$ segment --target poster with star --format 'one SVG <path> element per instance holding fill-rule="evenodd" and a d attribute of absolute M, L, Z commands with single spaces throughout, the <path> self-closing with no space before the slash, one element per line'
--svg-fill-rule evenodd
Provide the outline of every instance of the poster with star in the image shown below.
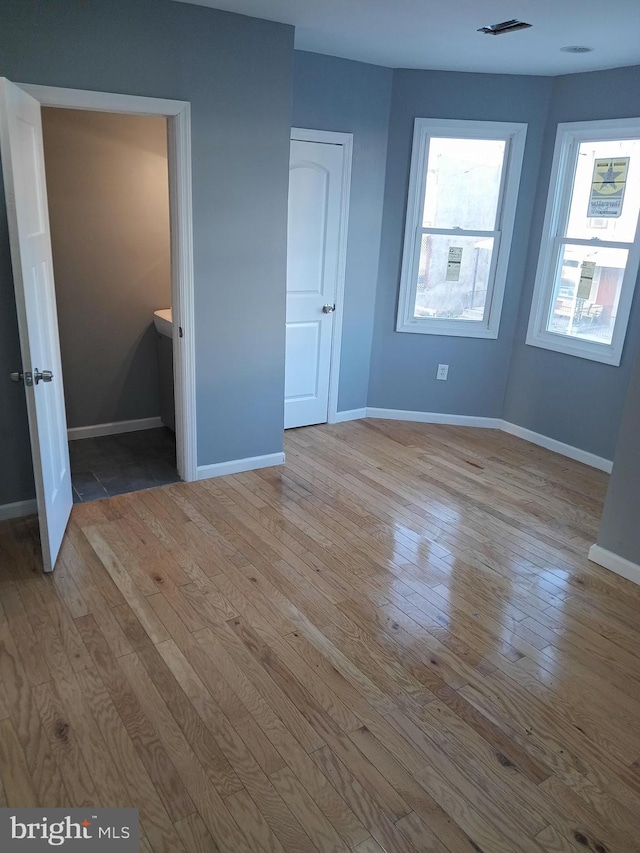
<path fill-rule="evenodd" d="M 617 218 L 621 216 L 628 171 L 630 158 L 625 156 L 613 159 L 595 159 L 587 217 L 594 218 Z"/>

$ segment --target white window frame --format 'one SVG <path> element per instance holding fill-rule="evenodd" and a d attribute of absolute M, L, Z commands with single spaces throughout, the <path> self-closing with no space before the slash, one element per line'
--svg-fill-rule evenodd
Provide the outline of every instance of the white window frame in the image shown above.
<path fill-rule="evenodd" d="M 526 123 L 516 123 L 415 118 L 414 129 L 398 312 L 396 331 L 401 332 L 496 339 L 498 335 L 514 224 L 527 127 Z M 455 233 L 484 237 L 493 237 L 495 241 L 483 320 L 479 321 L 418 318 L 414 316 L 418 279 L 419 257 L 423 232 L 450 234 L 452 229 L 423 228 L 422 224 L 430 137 L 445 138 L 493 139 L 506 141 L 502 181 L 494 231 L 469 231 L 457 228 Z"/>
<path fill-rule="evenodd" d="M 579 148 L 582 142 L 640 138 L 640 118 L 564 123 L 558 124 L 551 176 L 526 344 L 615 366 L 619 366 L 624 345 L 631 307 L 640 261 L 639 221 L 633 242 L 573 239 L 565 236 Z M 548 331 L 546 327 L 555 285 L 555 272 L 564 243 L 626 249 L 629 253 L 618 305 L 618 309 L 611 344 L 584 340 Z"/>

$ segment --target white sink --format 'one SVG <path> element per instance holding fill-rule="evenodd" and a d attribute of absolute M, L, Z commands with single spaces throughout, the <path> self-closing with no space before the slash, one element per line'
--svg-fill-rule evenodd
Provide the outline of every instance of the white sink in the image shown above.
<path fill-rule="evenodd" d="M 157 332 L 170 338 L 173 338 L 173 331 L 172 308 L 154 311 L 154 322 Z"/>

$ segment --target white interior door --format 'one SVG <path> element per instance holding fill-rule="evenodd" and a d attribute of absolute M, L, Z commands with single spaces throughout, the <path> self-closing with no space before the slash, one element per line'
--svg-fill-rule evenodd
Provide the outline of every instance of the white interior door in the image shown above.
<path fill-rule="evenodd" d="M 326 422 L 328 417 L 329 382 L 337 282 L 343 176 L 343 146 L 329 143 L 291 140 L 288 222 L 285 393 L 285 429 Z"/>
<path fill-rule="evenodd" d="M 25 385 L 44 566 L 45 571 L 53 570 L 72 507 L 72 495 L 68 447 L 47 201 L 40 104 L 20 88 L 4 78 L 0 78 L 0 143 L 22 358 L 22 377 Z"/>

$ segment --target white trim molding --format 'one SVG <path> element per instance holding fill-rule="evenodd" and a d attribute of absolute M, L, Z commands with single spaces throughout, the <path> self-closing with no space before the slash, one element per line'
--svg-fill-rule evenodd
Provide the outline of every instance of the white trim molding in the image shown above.
<path fill-rule="evenodd" d="M 201 480 L 269 467 L 281 465 L 285 463 L 285 456 L 284 452 L 280 452 L 265 455 L 243 458 L 220 463 L 198 466 L 197 471 L 197 480 Z"/>
<path fill-rule="evenodd" d="M 640 137 L 640 118 L 562 123 L 558 124 L 545 215 L 526 341 L 528 345 L 599 362 L 616 367 L 620 364 L 640 261 L 640 223 L 636 226 L 635 239 L 626 241 L 609 239 L 601 231 L 589 237 L 569 236 L 570 230 L 568 225 L 581 144 L 613 140 L 636 139 Z M 549 330 L 549 321 L 556 298 L 556 285 L 562 272 L 562 260 L 566 246 L 577 248 L 581 246 L 593 251 L 606 250 L 628 252 L 610 343 Z M 577 280 L 575 293 L 571 297 L 575 311 L 578 289 Z M 627 199 L 634 199 L 634 194 L 627 187 Z M 581 275 L 576 267 L 576 275 Z"/>
<path fill-rule="evenodd" d="M 408 193 L 396 331 L 401 332 L 494 339 L 498 337 L 502 306 L 506 283 L 527 129 L 527 124 L 522 123 L 422 118 L 415 118 Z M 464 229 L 453 223 L 449 228 L 424 226 L 423 222 L 429 153 L 432 138 L 454 138 L 455 139 L 498 140 L 505 142 L 505 153 L 502 167 L 499 198 L 492 230 Z M 486 299 L 482 318 L 478 320 L 416 317 L 415 309 L 422 239 L 425 234 L 493 240 Z"/>
<path fill-rule="evenodd" d="M 588 555 L 589 560 L 615 573 L 636 584 L 640 584 L 640 565 L 618 555 L 594 543 L 590 549 Z"/>
<path fill-rule="evenodd" d="M 462 426 L 500 430 L 536 445 L 607 473 L 612 473 L 613 462 L 597 455 L 498 418 L 442 413 L 426 412 L 368 407 L 369 408 L 338 412 L 339 419 L 335 423 L 367 417 L 377 419 L 400 420 L 411 422 Z"/>
<path fill-rule="evenodd" d="M 480 428 L 501 429 L 502 419 L 485 417 L 452 414 L 378 408 L 369 407 L 366 411 L 368 417 L 378 419 L 401 420 L 420 423 L 465 426 Z"/>
<path fill-rule="evenodd" d="M 366 408 L 359 408 L 361 409 L 347 410 L 336 412 L 334 418 L 330 423 L 335 423 L 335 424 L 364 418 L 368 417 Z"/>
<path fill-rule="evenodd" d="M 0 505 L 0 521 L 8 520 L 37 514 L 38 511 L 36 499 L 27 500 Z"/>
<path fill-rule="evenodd" d="M 529 442 L 607 473 L 611 473 L 613 465 L 612 461 L 576 447 L 535 432 L 513 423 L 502 421 L 501 429 L 506 432 Z"/>
<path fill-rule="evenodd" d="M 81 440 L 88 438 L 120 434 L 158 428 L 163 426 L 162 419 L 158 416 L 149 418 L 106 423 L 72 428 L 69 428 L 67 432 L 69 441 Z"/>
<path fill-rule="evenodd" d="M 336 280 L 336 294 L 331 351 L 328 403 L 328 423 L 337 423 L 339 382 L 346 273 L 350 200 L 353 150 L 353 134 L 349 133 L 299 128 L 293 127 L 291 131 L 291 140 L 340 145 L 343 151 L 341 201 Z"/>
<path fill-rule="evenodd" d="M 180 477 L 187 481 L 195 480 L 197 473 L 197 433 L 196 410 L 194 289 L 193 254 L 191 136 L 190 102 L 115 93 L 98 92 L 19 83 L 20 87 L 45 106 L 71 109 L 90 110 L 127 114 L 165 116 L 167 120 L 172 272 L 172 305 L 174 328 L 179 331 L 173 337 L 177 467 Z"/>

